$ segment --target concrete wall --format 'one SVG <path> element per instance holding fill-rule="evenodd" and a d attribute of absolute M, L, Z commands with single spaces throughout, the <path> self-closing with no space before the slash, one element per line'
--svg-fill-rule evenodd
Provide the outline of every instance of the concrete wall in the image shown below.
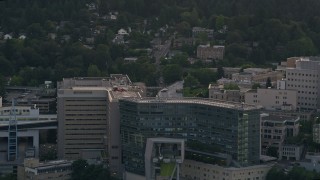
<path fill-rule="evenodd" d="M 183 164 L 181 166 L 181 177 L 192 179 L 197 179 L 201 180 L 208 179 L 214 179 L 235 180 L 239 180 L 256 179 L 263 180 L 265 179 L 268 172 L 271 168 L 273 164 L 263 165 L 258 165 L 245 167 L 241 168 L 237 168 L 229 167 L 229 168 L 211 164 L 208 164 L 191 160 L 185 160 Z"/>
<path fill-rule="evenodd" d="M 287 104 L 291 105 L 294 110 L 297 108 L 297 93 L 295 90 L 291 90 L 271 89 L 264 89 L 260 88 L 256 90 L 258 91 L 256 92 L 246 92 L 245 95 L 245 103 L 250 104 L 261 105 L 268 109 L 282 108 L 281 107 L 282 105 Z"/>
<path fill-rule="evenodd" d="M 108 122 L 108 135 L 107 133 L 108 141 L 108 150 L 109 156 L 110 168 L 111 172 L 113 172 L 117 173 L 121 172 L 121 146 L 120 125 L 120 120 L 119 103 L 117 100 L 113 100 L 109 98 L 111 97 L 109 96 L 107 118 Z"/>

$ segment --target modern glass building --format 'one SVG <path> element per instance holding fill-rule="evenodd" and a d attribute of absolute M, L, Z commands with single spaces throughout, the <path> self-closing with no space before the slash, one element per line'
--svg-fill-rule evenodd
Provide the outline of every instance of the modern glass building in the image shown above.
<path fill-rule="evenodd" d="M 191 98 L 179 99 L 137 98 L 128 98 L 119 100 L 120 112 L 122 148 L 122 154 L 125 170 L 134 173 L 144 175 L 144 158 L 146 139 L 156 137 L 179 138 L 186 140 L 186 148 L 193 149 L 200 151 L 211 153 L 219 152 L 228 154 L 240 164 L 245 166 L 259 163 L 260 149 L 260 107 L 233 102 L 215 101 L 207 99 L 197 99 Z"/>

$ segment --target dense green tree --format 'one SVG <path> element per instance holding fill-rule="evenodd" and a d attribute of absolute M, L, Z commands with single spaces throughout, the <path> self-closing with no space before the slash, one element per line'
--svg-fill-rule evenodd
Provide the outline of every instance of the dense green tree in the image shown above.
<path fill-rule="evenodd" d="M 5 85 L 6 85 L 5 79 L 0 73 L 0 96 L 2 97 L 6 97 Z"/>
<path fill-rule="evenodd" d="M 279 169 L 275 167 L 273 167 L 272 169 L 271 167 L 271 171 L 270 169 L 268 173 L 267 172 L 266 180 L 285 180 L 287 179 L 285 174 L 284 173 L 282 169 Z"/>
<path fill-rule="evenodd" d="M 176 54 L 170 61 L 171 64 L 177 64 L 181 66 L 182 67 L 188 67 L 190 64 L 188 60 L 188 55 L 184 53 L 180 54 Z"/>
<path fill-rule="evenodd" d="M 186 37 L 190 37 L 191 35 L 191 27 L 189 23 L 185 21 L 183 21 L 181 22 L 176 24 L 176 28 L 179 34 L 184 36 Z"/>
<path fill-rule="evenodd" d="M 222 29 L 225 24 L 225 21 L 224 16 L 220 15 L 221 16 L 217 16 L 215 19 L 215 29 L 219 30 Z"/>
<path fill-rule="evenodd" d="M 303 37 L 296 40 L 289 41 L 287 45 L 288 54 L 291 56 L 301 56 L 312 55 L 316 54 L 317 51 L 311 39 L 307 37 Z"/>
<path fill-rule="evenodd" d="M 40 38 L 44 37 L 45 33 L 45 32 L 40 23 L 35 23 L 31 24 L 31 25 L 27 27 L 27 36 L 31 38 Z"/>
<path fill-rule="evenodd" d="M 182 69 L 179 65 L 175 64 L 168 64 L 170 65 L 165 65 L 163 68 L 163 77 L 166 84 L 170 84 L 176 82 L 174 81 L 178 81 L 182 79 L 183 70 Z"/>
<path fill-rule="evenodd" d="M 217 78 L 219 79 L 225 76 L 223 67 L 221 66 L 220 65 L 217 69 Z"/>
<path fill-rule="evenodd" d="M 207 68 L 203 68 L 201 69 L 195 69 L 190 71 L 190 74 L 193 76 L 198 79 L 198 80 L 202 86 L 206 86 L 207 88 L 208 84 L 213 83 L 216 81 L 216 73 L 211 70 Z"/>
<path fill-rule="evenodd" d="M 0 176 L 0 180 L 16 180 L 17 178 L 17 176 L 13 174 L 6 174 L 8 175 Z"/>
<path fill-rule="evenodd" d="M 192 88 L 196 87 L 200 84 L 198 80 L 199 79 L 197 79 L 193 76 L 189 74 L 184 78 L 184 82 L 183 86 L 186 87 L 190 87 Z"/>
<path fill-rule="evenodd" d="M 272 87 L 271 79 L 272 78 L 268 77 L 266 83 L 266 88 Z"/>
<path fill-rule="evenodd" d="M 14 70 L 13 68 L 14 68 L 11 62 L 3 56 L 2 57 L 0 53 L 0 71 L 3 75 L 8 76 L 12 74 L 13 74 Z"/>
<path fill-rule="evenodd" d="M 254 89 L 262 88 L 260 87 L 262 86 L 258 83 L 254 83 L 251 88 Z"/>
<path fill-rule="evenodd" d="M 80 159 L 75 161 L 72 164 L 72 170 L 73 168 L 72 175 L 72 179 L 78 179 L 82 178 L 83 174 L 84 174 L 86 169 L 89 165 L 86 160 Z"/>
<path fill-rule="evenodd" d="M 267 64 L 267 61 L 279 61 L 291 56 L 303 56 L 318 55 L 320 44 L 320 0 L 308 0 L 304 1 L 298 0 L 287 1 L 267 0 L 241 0 L 233 1 L 217 0 L 213 1 L 203 0 L 199 1 L 193 0 L 184 1 L 172 0 L 156 0 L 152 1 L 140 0 L 123 0 L 97 1 L 99 14 L 105 14 L 112 10 L 120 12 L 116 21 L 106 21 L 94 15 L 93 11 L 89 11 L 86 5 L 89 1 L 83 0 L 54 1 L 50 3 L 43 1 L 12 0 L 0 3 L 0 32 L 11 33 L 15 38 L 0 44 L 0 72 L 5 76 L 16 77 L 13 84 L 28 85 L 35 85 L 40 83 L 45 79 L 61 80 L 62 77 L 85 76 L 90 65 L 96 65 L 104 74 L 113 72 L 130 74 L 134 76 L 133 80 L 139 80 L 153 84 L 158 75 L 150 70 L 154 68 L 151 63 L 140 63 L 133 66 L 147 67 L 144 78 L 140 73 L 129 70 L 129 65 L 121 65 L 119 60 L 131 54 L 128 49 L 141 48 L 149 48 L 153 34 L 165 25 L 169 25 L 169 33 L 177 31 L 180 36 L 191 37 L 192 27 L 199 26 L 215 29 L 215 44 L 222 44 L 226 46 L 225 58 L 221 65 L 226 66 L 239 66 L 245 63 L 260 65 Z M 127 39 L 131 43 L 124 45 L 115 45 L 111 42 L 117 29 L 131 27 L 133 31 Z M 90 47 L 84 47 L 84 43 L 78 41 L 91 36 L 95 29 L 101 26 L 108 27 L 106 31 L 94 35 L 97 42 Z M 206 66 L 199 61 L 193 65 L 185 64 L 175 59 L 167 64 L 178 64 L 183 67 L 202 68 Z M 195 57 L 195 45 L 180 49 Z M 63 43 L 62 39 L 63 35 L 71 35 L 71 41 Z M 55 41 L 47 38 L 48 33 L 57 33 Z M 22 33 L 28 37 L 24 40 L 15 39 Z M 225 33 L 218 32 L 225 24 L 227 28 Z M 199 35 L 202 42 L 208 41 L 205 36 Z M 202 83 L 208 81 L 193 74 Z M 146 55 L 139 54 L 137 57 Z"/>
<path fill-rule="evenodd" d="M 230 84 L 225 84 L 224 87 L 225 90 L 240 90 L 239 86 L 237 84 L 233 83 L 228 83 Z"/>
<path fill-rule="evenodd" d="M 278 148 L 276 147 L 269 146 L 267 149 L 266 155 L 269 156 L 276 157 L 277 159 L 279 155 L 278 154 Z"/>
<path fill-rule="evenodd" d="M 87 76 L 90 77 L 100 77 L 101 76 L 101 72 L 97 66 L 96 65 L 92 65 L 92 63 L 88 68 L 87 72 Z"/>
<path fill-rule="evenodd" d="M 74 180 L 93 180 L 91 179 L 100 180 L 112 180 L 116 179 L 112 177 L 111 178 L 109 170 L 101 165 L 89 165 L 86 160 L 80 159 L 78 160 L 77 160 L 72 163 L 72 167 L 73 171 L 72 170 L 72 175 L 71 179 Z"/>

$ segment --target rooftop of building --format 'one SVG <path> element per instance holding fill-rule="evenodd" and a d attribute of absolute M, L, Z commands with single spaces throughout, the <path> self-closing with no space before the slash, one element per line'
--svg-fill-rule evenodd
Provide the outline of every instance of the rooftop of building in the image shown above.
<path fill-rule="evenodd" d="M 208 29 L 201 27 L 193 27 L 192 30 L 195 31 L 204 30 L 213 31 L 213 29 Z"/>
<path fill-rule="evenodd" d="M 71 166 L 72 165 L 72 161 L 64 160 L 58 160 L 54 161 L 42 162 L 40 162 L 40 164 L 38 160 L 33 161 L 36 162 L 31 164 L 33 165 L 29 166 L 25 166 L 29 164 L 24 164 L 26 165 L 24 166 L 29 168 L 41 170 L 42 169 L 47 169 L 57 167 Z M 30 159 L 31 161 L 33 160 L 31 159 Z"/>
<path fill-rule="evenodd" d="M 141 92 L 141 89 L 137 87 L 136 88 L 132 87 L 128 88 L 120 87 L 115 87 L 113 88 L 111 89 L 113 90 L 109 90 L 110 94 L 113 100 L 114 99 L 127 98 L 131 97 L 132 99 L 132 97 L 137 98 L 141 97 L 140 90 Z"/>
<path fill-rule="evenodd" d="M 73 87 L 103 87 L 122 86 L 128 86 L 132 84 L 131 80 L 130 79 L 127 75 L 119 74 L 111 74 L 110 77 L 81 77 L 67 78 L 63 78 L 63 81 L 59 82 L 58 83 L 57 87 L 59 88 L 57 89 L 69 89 Z"/>
<path fill-rule="evenodd" d="M 6 87 L 6 95 L 4 104 L 6 105 L 10 105 L 13 98 L 18 103 L 20 103 L 32 101 L 42 101 L 44 102 L 55 101 L 56 90 L 55 88 L 51 88 L 47 89 L 50 91 L 46 92 L 45 92 L 47 88 L 36 87 L 18 86 L 9 86 L 11 87 Z"/>
<path fill-rule="evenodd" d="M 271 69 L 269 68 L 247 68 L 242 71 L 247 72 L 253 73 L 251 72 L 259 73 L 263 73 L 271 71 Z"/>
<path fill-rule="evenodd" d="M 241 110 L 251 110 L 260 109 L 263 107 L 261 106 L 251 105 L 242 103 L 226 101 L 218 100 L 207 99 L 203 98 L 204 99 L 198 98 L 149 98 L 146 97 L 142 98 L 127 98 L 124 100 L 139 103 L 162 103 L 175 104 L 179 103 L 186 104 L 200 104 L 204 105 L 220 107 L 225 108 Z"/>
<path fill-rule="evenodd" d="M 257 89 L 251 89 L 245 92 L 249 93 L 257 93 Z"/>

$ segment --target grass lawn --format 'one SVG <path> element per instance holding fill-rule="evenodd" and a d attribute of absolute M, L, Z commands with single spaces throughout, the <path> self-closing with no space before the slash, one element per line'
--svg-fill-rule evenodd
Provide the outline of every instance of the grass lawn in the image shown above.
<path fill-rule="evenodd" d="M 161 169 L 160 176 L 171 176 L 173 172 L 175 165 L 174 163 L 162 163 L 161 165 Z"/>

